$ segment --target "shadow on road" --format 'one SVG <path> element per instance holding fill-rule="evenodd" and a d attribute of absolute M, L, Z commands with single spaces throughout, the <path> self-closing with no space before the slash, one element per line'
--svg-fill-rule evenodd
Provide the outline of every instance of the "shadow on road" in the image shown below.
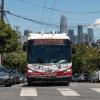
<path fill-rule="evenodd" d="M 33 83 L 31 86 L 27 86 L 29 85 L 26 83 L 23 85 L 21 86 L 24 87 L 38 87 L 36 86 L 41 87 L 45 87 L 58 86 L 67 86 L 69 85 L 65 82 L 35 82 L 37 83 Z"/>

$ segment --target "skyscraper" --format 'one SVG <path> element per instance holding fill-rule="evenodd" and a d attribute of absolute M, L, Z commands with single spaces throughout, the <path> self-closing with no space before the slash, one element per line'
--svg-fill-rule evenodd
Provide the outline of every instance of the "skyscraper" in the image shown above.
<path fill-rule="evenodd" d="M 93 28 L 88 28 L 87 31 L 88 35 L 90 39 L 90 42 L 94 42 L 94 39 Z"/>
<path fill-rule="evenodd" d="M 74 41 L 74 30 L 72 29 L 68 29 L 68 34 L 73 45 Z"/>
<path fill-rule="evenodd" d="M 60 33 L 67 33 L 67 23 L 66 16 L 62 15 L 61 14 L 60 25 Z"/>
<path fill-rule="evenodd" d="M 78 43 L 81 44 L 82 43 L 83 31 L 83 26 L 82 25 L 78 25 Z"/>
<path fill-rule="evenodd" d="M 24 30 L 24 36 L 26 36 L 30 33 L 32 33 L 32 31 L 30 30 Z"/>
<path fill-rule="evenodd" d="M 0 21 L 1 19 L 1 1 L 0 3 Z"/>
<path fill-rule="evenodd" d="M 86 33 L 84 33 L 82 37 L 82 43 L 88 45 L 90 45 L 89 35 Z"/>

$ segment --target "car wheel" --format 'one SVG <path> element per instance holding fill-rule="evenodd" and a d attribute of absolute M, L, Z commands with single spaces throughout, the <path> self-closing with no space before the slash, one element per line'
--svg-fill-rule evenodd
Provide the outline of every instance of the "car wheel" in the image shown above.
<path fill-rule="evenodd" d="M 5 87 L 11 87 L 13 85 L 10 83 L 8 84 L 6 84 Z"/>

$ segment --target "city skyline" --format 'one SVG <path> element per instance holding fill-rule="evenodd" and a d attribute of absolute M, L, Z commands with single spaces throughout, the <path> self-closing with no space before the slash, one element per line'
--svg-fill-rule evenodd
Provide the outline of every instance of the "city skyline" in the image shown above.
<path fill-rule="evenodd" d="M 44 25 L 36 23 L 21 19 L 11 15 L 7 14 L 7 17 L 12 27 L 16 26 L 20 26 L 20 29 L 23 34 L 25 29 L 30 29 L 34 32 L 42 31 L 42 30 L 46 31 L 50 31 L 54 30 L 55 31 L 59 30 L 59 26 L 57 26 L 60 22 L 60 18 L 62 14 L 63 13 L 64 13 L 67 18 L 68 25 L 68 28 L 71 28 L 75 30 L 75 34 L 77 34 L 77 25 L 83 25 L 85 27 L 84 25 L 92 24 L 100 22 L 100 18 L 99 7 L 100 1 L 98 0 L 93 1 L 89 0 L 83 0 L 85 1 L 79 0 L 74 1 L 72 0 L 65 1 L 49 0 L 51 1 L 43 0 L 29 0 L 31 1 L 25 0 L 5 0 L 5 10 L 11 11 L 11 12 L 24 17 L 38 21 L 41 21 L 50 24 L 54 25 L 52 26 Z M 94 28 L 94 32 L 95 38 L 96 40 L 100 38 L 100 28 L 98 27 L 92 27 Z M 91 5 L 89 4 L 91 1 Z M 62 11 L 63 11 L 65 12 L 61 12 Z"/>

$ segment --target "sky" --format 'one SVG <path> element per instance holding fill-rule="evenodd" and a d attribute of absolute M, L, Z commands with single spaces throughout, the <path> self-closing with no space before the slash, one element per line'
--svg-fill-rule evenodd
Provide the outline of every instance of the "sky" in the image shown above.
<path fill-rule="evenodd" d="M 28 19 L 32 19 L 36 21 L 42 21 L 42 22 L 54 25 L 59 25 L 60 23 L 60 18 L 63 13 L 66 16 L 67 20 L 68 29 L 69 28 L 71 28 L 75 30 L 75 34 L 77 34 L 77 24 L 86 25 L 84 26 L 89 25 L 97 23 L 100 23 L 100 0 L 5 0 L 5 10 L 8 11 L 9 11 L 17 15 L 28 18 Z M 7 18 L 9 22 L 12 27 L 16 26 L 20 26 L 20 30 L 23 34 L 24 30 L 29 29 L 33 31 L 34 32 L 38 32 L 43 30 L 44 31 L 55 31 L 59 30 L 59 27 L 45 25 L 34 22 L 29 21 L 21 19 L 21 18 L 16 17 L 9 14 L 6 14 Z M 99 25 L 95 27 L 94 28 L 94 32 L 95 40 L 100 39 L 100 27 Z M 86 27 L 84 27 L 84 33 L 86 33 Z M 48 8 L 52 8 L 57 10 L 45 9 Z M 59 10 L 61 11 L 56 11 Z M 63 11 L 65 12 L 60 12 Z"/>

